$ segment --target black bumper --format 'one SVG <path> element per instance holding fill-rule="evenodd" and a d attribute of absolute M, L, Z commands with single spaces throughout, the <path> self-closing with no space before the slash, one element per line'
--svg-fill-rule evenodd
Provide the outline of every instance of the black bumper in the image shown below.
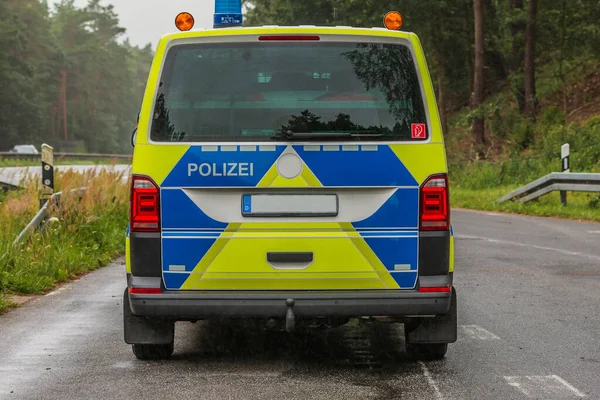
<path fill-rule="evenodd" d="M 134 315 L 177 320 L 228 317 L 244 317 L 253 318 L 257 317 L 276 318 L 286 316 L 286 299 L 293 299 L 295 303 L 293 310 L 296 317 L 341 317 L 386 316 L 400 317 L 409 316 L 441 315 L 449 312 L 451 301 L 451 293 L 421 293 L 415 290 L 395 291 L 356 291 L 288 292 L 171 292 L 166 291 L 161 294 L 129 294 L 131 311 Z"/>

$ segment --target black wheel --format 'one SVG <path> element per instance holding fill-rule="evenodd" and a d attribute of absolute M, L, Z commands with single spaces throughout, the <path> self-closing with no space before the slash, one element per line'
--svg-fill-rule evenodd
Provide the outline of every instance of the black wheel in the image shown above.
<path fill-rule="evenodd" d="M 430 361 L 443 359 L 447 353 L 448 345 L 447 343 L 433 343 L 431 344 L 412 344 L 408 345 L 409 352 L 413 354 L 417 359 Z"/>
<path fill-rule="evenodd" d="M 142 360 L 159 360 L 166 359 L 172 355 L 174 351 L 174 342 L 166 344 L 132 344 L 132 350 L 137 359 Z"/>

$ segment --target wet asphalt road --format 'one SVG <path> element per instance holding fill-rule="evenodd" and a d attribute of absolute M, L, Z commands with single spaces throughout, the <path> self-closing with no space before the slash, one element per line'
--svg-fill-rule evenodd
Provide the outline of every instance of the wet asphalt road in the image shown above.
<path fill-rule="evenodd" d="M 177 323 L 175 355 L 167 362 L 138 362 L 122 339 L 121 298 L 125 285 L 124 264 L 110 265 L 0 318 L 0 399 L 436 399 L 600 399 L 600 224 L 582 223 L 455 210 L 453 217 L 457 239 L 455 284 L 458 292 L 459 341 L 451 345 L 445 360 L 425 363 L 412 360 L 405 352 L 400 326 L 355 322 L 343 328 L 301 337 L 265 332 L 256 326 L 208 323 Z"/>

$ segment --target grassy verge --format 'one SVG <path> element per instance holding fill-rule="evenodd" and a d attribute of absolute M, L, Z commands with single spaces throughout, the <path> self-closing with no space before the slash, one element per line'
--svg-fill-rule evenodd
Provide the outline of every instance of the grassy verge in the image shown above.
<path fill-rule="evenodd" d="M 117 159 L 97 159 L 91 160 L 71 159 L 69 158 L 65 159 L 59 158 L 54 159 L 56 166 L 65 165 L 101 165 L 124 164 L 128 164 L 131 162 L 129 160 Z M 41 160 L 23 159 L 0 159 L 0 168 L 11 167 L 18 167 L 41 166 Z"/>
<path fill-rule="evenodd" d="M 535 201 L 524 204 L 517 201 L 509 201 L 497 204 L 497 199 L 518 188 L 518 184 L 493 188 L 479 189 L 467 189 L 459 187 L 451 187 L 451 202 L 453 207 L 464 208 L 479 210 L 494 211 L 537 216 L 566 218 L 570 219 L 594 221 L 600 222 L 600 208 L 597 195 L 582 193 L 568 193 L 568 207 L 561 206 L 559 192 L 551 193 Z"/>
<path fill-rule="evenodd" d="M 39 191 L 34 181 L 25 190 L 6 194 L 0 198 L 0 314 L 8 307 L 6 294 L 41 294 L 50 290 L 58 283 L 70 280 L 85 272 L 101 267 L 111 261 L 115 256 L 124 252 L 124 237 L 127 221 L 128 186 L 122 183 L 121 176 L 114 173 L 103 173 L 97 176 L 67 172 L 58 176 L 57 187 L 64 192 L 80 187 L 88 188 L 82 199 L 69 195 L 63 199 L 60 204 L 52 207 L 51 215 L 59 219 L 44 229 L 38 230 L 18 246 L 12 244 L 18 234 L 38 211 Z"/>
<path fill-rule="evenodd" d="M 585 220 L 600 221 L 600 193 L 580 193 L 568 192 L 568 206 L 561 206 L 559 192 L 550 193 L 537 200 L 525 204 L 515 201 L 496 203 L 497 199 L 524 185 L 553 172 L 560 171 L 560 146 L 564 143 L 571 144 L 571 172 L 600 172 L 600 117 L 594 117 L 579 125 L 572 124 L 564 125 L 562 120 L 554 121 L 557 114 L 550 110 L 541 114 L 537 128 L 525 123 L 522 134 L 528 133 L 531 143 L 525 151 L 522 143 L 506 143 L 494 150 L 491 145 L 489 157 L 486 161 L 475 161 L 468 151 L 462 151 L 459 145 L 465 142 L 470 132 L 462 131 L 449 138 L 449 178 L 451 182 L 451 202 L 454 207 L 542 216 Z M 512 127 L 510 132 L 519 132 L 520 123 L 509 123 L 507 111 L 496 120 L 504 118 L 505 127 Z M 502 138 L 497 136 L 489 142 L 496 142 Z M 501 126 L 500 121 L 495 121 L 496 125 Z M 503 131 L 497 127 L 494 131 Z"/>

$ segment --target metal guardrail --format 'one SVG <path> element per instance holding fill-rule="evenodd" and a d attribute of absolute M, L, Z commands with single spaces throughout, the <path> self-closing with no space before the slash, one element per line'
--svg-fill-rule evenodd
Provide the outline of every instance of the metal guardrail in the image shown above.
<path fill-rule="evenodd" d="M 116 154 L 108 154 L 86 153 L 54 153 L 54 159 L 66 159 L 89 160 L 103 160 L 107 159 L 128 160 L 132 160 L 132 155 Z M 40 154 L 25 154 L 9 152 L 0 152 L 0 159 L 25 159 L 36 160 L 36 161 L 40 159 Z"/>
<path fill-rule="evenodd" d="M 40 226 L 46 219 L 48 215 L 50 205 L 58 203 L 62 197 L 62 191 L 57 193 L 53 194 L 47 202 L 45 202 L 38 212 L 22 232 L 18 236 L 13 243 L 13 245 L 17 245 L 24 239 L 30 235 L 30 233 Z M 85 193 L 86 188 L 80 188 L 71 190 L 68 194 L 75 194 L 81 197 Z"/>
<path fill-rule="evenodd" d="M 600 192 L 600 173 L 582 173 L 560 172 L 556 172 L 547 175 L 516 190 L 504 196 L 497 200 L 499 202 L 518 199 L 522 204 L 536 199 L 544 195 L 554 191 L 559 191 L 564 192 L 568 191 L 591 192 Z"/>

